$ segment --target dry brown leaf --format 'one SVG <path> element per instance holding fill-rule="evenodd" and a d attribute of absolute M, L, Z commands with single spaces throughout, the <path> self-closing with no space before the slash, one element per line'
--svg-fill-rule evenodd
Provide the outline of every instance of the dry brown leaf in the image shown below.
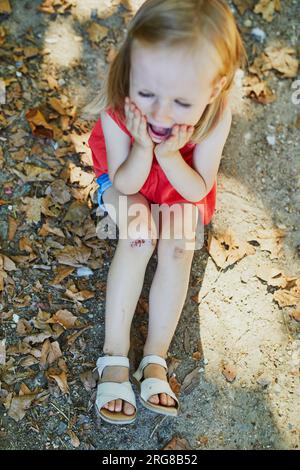
<path fill-rule="evenodd" d="M 22 251 L 28 251 L 26 252 L 30 253 L 34 250 L 32 248 L 30 239 L 27 237 L 23 237 L 19 239 L 19 249 Z"/>
<path fill-rule="evenodd" d="M 90 134 L 90 132 L 79 135 L 74 131 L 70 133 L 70 139 L 74 147 L 71 152 L 73 153 L 75 149 L 76 153 L 80 154 L 80 160 L 83 166 L 87 167 L 88 166 L 92 167 L 93 165 L 91 150 L 88 145 L 88 141 Z M 77 167 L 73 163 L 69 162 L 67 174 L 68 173 L 70 174 L 71 169 L 75 167 L 80 171 L 81 167 Z"/>
<path fill-rule="evenodd" d="M 25 115 L 27 120 L 28 121 L 31 128 L 33 134 L 38 137 L 51 138 L 53 138 L 54 134 L 54 128 L 48 123 L 47 122 L 45 118 L 41 112 L 38 108 L 32 108 L 27 111 Z"/>
<path fill-rule="evenodd" d="M 95 295 L 95 293 L 91 291 L 87 290 L 83 290 L 79 292 L 75 293 L 68 289 L 65 290 L 67 291 L 63 294 L 67 297 L 77 302 L 81 302 L 89 299 L 94 297 Z"/>
<path fill-rule="evenodd" d="M 67 433 L 70 437 L 71 438 L 71 442 L 72 446 L 76 448 L 79 447 L 80 443 L 80 441 L 76 435 L 72 430 L 68 430 Z"/>
<path fill-rule="evenodd" d="M 25 383 L 21 383 L 19 392 L 19 396 L 21 396 L 31 394 L 31 391 Z"/>
<path fill-rule="evenodd" d="M 46 194 L 51 196 L 54 202 L 58 203 L 62 205 L 63 205 L 70 201 L 71 197 L 70 190 L 63 180 L 62 179 L 58 179 L 51 183 L 51 184 L 46 190 Z"/>
<path fill-rule="evenodd" d="M 2 257 L 2 260 L 0 262 L 0 268 L 1 270 L 1 266 L 5 271 L 12 271 L 17 269 L 15 263 L 8 257 L 6 255 L 0 254 L 0 260 Z"/>
<path fill-rule="evenodd" d="M 11 319 L 13 315 L 13 311 L 12 310 L 7 312 L 5 311 L 0 312 L 0 321 L 4 320 Z"/>
<path fill-rule="evenodd" d="M 69 393 L 69 387 L 67 381 L 67 376 L 65 371 L 61 371 L 61 373 L 59 374 L 50 373 L 50 372 L 46 375 L 50 378 L 54 379 L 59 387 L 63 394 Z"/>
<path fill-rule="evenodd" d="M 202 357 L 202 353 L 198 351 L 197 351 L 193 353 L 192 358 L 195 360 L 200 361 Z"/>
<path fill-rule="evenodd" d="M 59 14 L 63 14 L 74 6 L 76 6 L 76 1 L 74 0 L 44 0 L 41 5 L 36 9 L 41 12 L 50 14 L 54 13 Z"/>
<path fill-rule="evenodd" d="M 289 278 L 288 278 L 278 269 L 272 266 L 260 266 L 256 271 L 256 276 L 260 279 L 266 281 L 268 285 L 275 287 L 279 287 L 284 288 L 287 284 Z"/>
<path fill-rule="evenodd" d="M 48 321 L 47 319 L 47 323 L 57 323 L 61 325 L 66 329 L 74 327 L 77 320 L 77 317 L 73 315 L 70 311 L 62 309 L 64 310 L 62 310 L 57 311 Z"/>
<path fill-rule="evenodd" d="M 267 57 L 269 61 L 270 67 L 278 71 L 286 78 L 292 78 L 297 76 L 299 61 L 294 57 L 297 52 L 295 48 L 285 47 L 280 47 L 270 46 L 265 49 L 264 53 Z"/>
<path fill-rule="evenodd" d="M 56 275 L 52 282 L 50 282 L 51 285 L 55 285 L 60 284 L 62 280 L 69 276 L 75 269 L 76 268 L 72 267 L 59 266 L 56 270 Z"/>
<path fill-rule="evenodd" d="M 59 87 L 58 81 L 53 77 L 49 75 L 47 75 L 45 79 L 47 80 L 49 88 L 52 90 L 57 90 Z"/>
<path fill-rule="evenodd" d="M 58 358 L 62 356 L 62 353 L 60 349 L 59 343 L 56 341 L 51 343 L 50 344 L 50 345 L 48 357 L 48 363 L 51 364 L 57 360 Z"/>
<path fill-rule="evenodd" d="M 233 0 L 234 5 L 236 6 L 240 14 L 243 15 L 246 10 L 248 9 L 252 10 L 255 3 L 255 0 Z"/>
<path fill-rule="evenodd" d="M 7 31 L 6 30 L 4 27 L 0 26 L 0 45 L 1 45 L 5 42 L 6 38 Z M 0 158 L 0 169 L 1 167 L 1 156 Z M 1 151 L 0 153 L 1 155 Z"/>
<path fill-rule="evenodd" d="M 192 391 L 199 385 L 200 377 L 199 367 L 195 369 L 185 377 L 181 387 L 181 392 L 185 392 L 183 393 L 188 394 Z"/>
<path fill-rule="evenodd" d="M 24 170 L 26 174 L 25 176 L 21 176 L 21 173 L 19 172 L 21 178 L 24 182 L 39 181 L 53 181 L 54 179 L 53 175 L 52 174 L 53 170 L 49 169 L 43 168 L 39 166 L 31 164 L 18 164 L 17 167 Z M 14 170 L 15 173 L 18 170 Z"/>
<path fill-rule="evenodd" d="M 88 34 L 91 42 L 98 43 L 107 36 L 108 30 L 108 28 L 98 24 L 98 23 L 93 22 L 87 29 Z"/>
<path fill-rule="evenodd" d="M 249 97 L 259 103 L 264 104 L 268 104 L 274 102 L 277 98 L 276 94 L 269 88 L 267 83 L 259 78 L 258 76 L 254 75 L 249 75 L 244 78 L 243 83 L 243 88 L 245 95 Z"/>
<path fill-rule="evenodd" d="M 72 346 L 78 337 L 84 333 L 87 329 L 91 328 L 91 326 L 89 326 L 82 329 L 82 330 L 71 334 L 71 335 L 68 336 L 67 341 L 68 345 Z"/>
<path fill-rule="evenodd" d="M 10 406 L 8 413 L 8 415 L 12 418 L 17 422 L 18 422 L 23 419 L 26 413 L 27 408 L 28 409 L 35 398 L 36 394 L 28 394 L 30 395 L 25 395 L 21 396 L 13 397 L 11 401 Z"/>
<path fill-rule="evenodd" d="M 51 227 L 47 221 L 45 224 L 44 223 L 38 233 L 39 236 L 46 236 L 50 233 L 51 234 L 53 234 L 62 238 L 65 238 L 65 236 L 62 230 L 56 227 Z"/>
<path fill-rule="evenodd" d="M 8 239 L 10 241 L 12 241 L 13 240 L 18 227 L 20 222 L 18 221 L 13 217 L 9 216 L 8 218 L 9 222 Z"/>
<path fill-rule="evenodd" d="M 200 445 L 205 446 L 207 445 L 209 440 L 207 436 L 203 435 L 201 435 L 197 437 L 197 443 Z"/>
<path fill-rule="evenodd" d="M 88 371 L 83 372 L 80 374 L 80 378 L 83 384 L 85 389 L 89 392 L 96 387 L 96 381 L 92 370 L 88 370 Z"/>
<path fill-rule="evenodd" d="M 269 46 L 264 50 L 262 54 L 256 57 L 253 63 L 249 68 L 249 72 L 258 75 L 261 79 L 272 69 L 276 70 L 281 73 L 283 78 L 292 78 L 297 76 L 299 62 L 295 57 L 297 53 L 296 49 L 288 47 Z M 245 80 L 247 81 L 247 77 Z"/>
<path fill-rule="evenodd" d="M 12 11 L 9 0 L 0 0 L 0 14 L 10 14 Z"/>
<path fill-rule="evenodd" d="M 261 13 L 263 17 L 266 21 L 270 22 L 273 20 L 273 16 L 275 11 L 279 12 L 281 11 L 281 7 L 280 0 L 259 0 L 254 9 L 255 14 L 256 13 Z"/>
<path fill-rule="evenodd" d="M 56 257 L 59 263 L 76 267 L 80 267 L 84 266 L 87 262 L 91 254 L 92 250 L 83 245 L 84 246 L 80 247 L 67 246 L 62 250 L 56 253 Z"/>
<path fill-rule="evenodd" d="M 62 103 L 60 100 L 54 97 L 50 97 L 48 101 L 51 107 L 60 114 L 63 115 L 67 114 L 67 112 Z"/>
<path fill-rule="evenodd" d="M 0 292 L 4 290 L 4 281 L 6 278 L 6 283 L 10 279 L 6 272 L 7 271 L 11 271 L 16 269 L 15 263 L 9 258 L 5 255 L 0 254 Z"/>
<path fill-rule="evenodd" d="M 300 302 L 299 305 L 294 311 L 291 315 L 294 320 L 298 322 L 300 322 Z"/>
<path fill-rule="evenodd" d="M 90 185 L 93 182 L 94 178 L 94 174 L 90 172 L 83 171 L 81 168 L 76 166 L 72 164 L 69 168 L 70 173 L 69 174 L 69 178 L 71 183 L 77 183 L 82 187 L 86 187 Z"/>
<path fill-rule="evenodd" d="M 224 269 L 229 266 L 235 263 L 243 258 L 248 255 L 254 254 L 255 250 L 253 246 L 246 242 L 238 240 L 232 229 L 227 229 L 225 233 L 215 236 L 210 233 L 208 240 L 208 251 L 210 255 L 218 267 Z"/>
<path fill-rule="evenodd" d="M 37 333 L 39 334 L 34 334 L 24 338 L 24 342 L 29 343 L 34 343 L 32 344 L 40 343 L 44 342 L 44 340 L 52 336 L 52 333 Z"/>
<path fill-rule="evenodd" d="M 275 301 L 279 304 L 280 307 L 293 306 L 297 306 L 300 302 L 300 279 L 291 278 L 293 279 L 293 280 L 289 282 L 285 289 L 279 289 L 279 290 L 275 292 L 273 297 Z"/>
<path fill-rule="evenodd" d="M 280 229 L 261 229 L 254 232 L 252 237 L 247 240 L 249 241 L 254 240 L 259 243 L 262 251 L 270 251 L 270 259 L 275 259 L 279 257 L 282 249 L 282 243 L 285 236 L 285 231 Z"/>
<path fill-rule="evenodd" d="M 21 199 L 24 204 L 22 210 L 26 212 L 26 217 L 28 222 L 31 223 L 33 222 L 36 223 L 40 222 L 41 218 L 41 214 L 42 208 L 43 198 L 32 197 L 25 197 Z"/>
<path fill-rule="evenodd" d="M 169 378 L 169 384 L 173 392 L 178 395 L 179 394 L 181 389 L 181 385 L 177 380 L 175 376 L 173 376 Z"/>
<path fill-rule="evenodd" d="M 18 322 L 16 330 L 18 335 L 21 336 L 27 336 L 32 331 L 32 327 L 31 325 L 26 319 L 22 318 L 18 321 Z"/>
<path fill-rule="evenodd" d="M 8 393 L 5 399 L 1 400 L 1 402 L 5 408 L 6 410 L 10 410 L 9 409 L 13 396 L 13 392 L 9 392 L 11 393 Z"/>
<path fill-rule="evenodd" d="M 25 368 L 33 365 L 39 363 L 39 359 L 38 359 L 34 357 L 29 355 L 30 356 L 28 356 L 24 358 L 20 361 L 19 365 Z"/>
<path fill-rule="evenodd" d="M 221 366 L 221 370 L 223 375 L 226 379 L 229 382 L 233 382 L 235 379 L 237 374 L 234 366 L 224 362 L 225 361 L 222 361 Z"/>
<path fill-rule="evenodd" d="M 169 451 L 176 450 L 190 450 L 191 448 L 187 440 L 182 438 L 177 437 L 173 437 L 171 441 L 162 449 L 165 450 L 171 450 Z"/>
<path fill-rule="evenodd" d="M 65 222 L 70 221 L 73 225 L 81 227 L 84 225 L 86 219 L 89 215 L 90 214 L 90 210 L 88 206 L 85 202 L 83 202 L 76 200 L 70 205 L 64 218 L 63 217 L 63 222 Z"/>

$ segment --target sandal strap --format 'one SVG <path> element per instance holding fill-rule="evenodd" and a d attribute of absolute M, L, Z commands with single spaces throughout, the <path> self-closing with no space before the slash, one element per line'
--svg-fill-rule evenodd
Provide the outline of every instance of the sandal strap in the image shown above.
<path fill-rule="evenodd" d="M 125 401 L 131 404 L 136 408 L 136 402 L 134 393 L 132 389 L 131 383 L 127 381 L 127 382 L 118 383 L 112 382 L 105 382 L 98 384 L 97 391 L 96 401 L 96 405 L 99 410 L 107 403 L 114 400 L 120 399 Z"/>
<path fill-rule="evenodd" d="M 98 358 L 96 365 L 98 370 L 99 378 L 101 378 L 102 374 L 103 371 L 106 366 L 121 366 L 129 368 L 129 361 L 128 357 L 124 356 L 105 356 Z"/>
<path fill-rule="evenodd" d="M 166 362 L 162 357 L 155 355 L 146 355 L 148 356 L 144 356 L 138 368 L 134 374 L 133 375 L 134 378 L 139 381 L 142 379 L 143 375 L 143 371 L 145 367 L 149 364 L 157 364 L 163 367 L 167 370 L 168 370 Z"/>
<path fill-rule="evenodd" d="M 149 398 L 153 395 L 164 393 L 168 394 L 170 396 L 176 401 L 177 405 L 179 403 L 177 398 L 170 386 L 169 383 L 163 380 L 155 378 L 148 378 L 150 379 L 145 379 L 141 384 L 141 392 L 140 394 L 142 399 L 147 402 Z"/>

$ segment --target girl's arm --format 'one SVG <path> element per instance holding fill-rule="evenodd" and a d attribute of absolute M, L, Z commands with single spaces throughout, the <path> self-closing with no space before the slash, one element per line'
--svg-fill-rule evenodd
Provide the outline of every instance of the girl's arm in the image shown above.
<path fill-rule="evenodd" d="M 137 193 L 143 186 L 150 172 L 153 158 L 153 150 L 149 147 L 143 147 L 136 142 L 134 142 L 127 158 L 116 171 L 113 182 L 114 186 L 122 193 L 128 195 Z"/>
<path fill-rule="evenodd" d="M 205 140 L 195 146 L 193 156 L 193 166 L 197 172 L 201 175 L 205 182 L 207 187 L 207 193 L 211 190 L 215 182 L 221 160 L 223 149 L 229 133 L 232 121 L 232 115 L 230 106 L 226 106 L 221 119 L 215 128 Z"/>
<path fill-rule="evenodd" d="M 148 148 L 144 148 L 136 142 L 131 146 L 131 142 L 130 138 L 116 123 L 107 113 L 101 111 L 101 120 L 103 132 L 105 140 L 109 178 L 118 191 L 124 194 L 134 194 L 140 190 L 147 178 L 151 168 L 153 157 L 153 150 Z"/>
<path fill-rule="evenodd" d="M 216 178 L 224 146 L 230 129 L 232 117 L 230 108 L 226 107 L 221 119 L 210 135 L 199 144 L 195 146 L 193 154 L 193 168 L 186 163 L 179 151 L 165 157 L 157 155 L 160 164 L 170 182 L 179 194 L 187 200 L 193 202 L 197 202 L 203 199 L 211 190 Z"/>

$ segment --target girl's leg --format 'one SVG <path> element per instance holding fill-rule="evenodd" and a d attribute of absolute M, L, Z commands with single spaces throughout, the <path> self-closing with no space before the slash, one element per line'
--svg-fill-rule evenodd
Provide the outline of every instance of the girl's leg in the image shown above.
<path fill-rule="evenodd" d="M 190 204 L 190 216 L 182 217 L 183 210 L 181 214 L 175 214 L 174 223 L 170 222 L 170 217 L 166 217 L 166 212 L 163 212 L 160 237 L 158 244 L 158 264 L 152 284 L 149 299 L 149 323 L 148 334 L 144 349 L 144 355 L 149 355 L 154 354 L 165 358 L 171 341 L 178 323 L 186 297 L 188 288 L 191 268 L 195 245 L 195 234 L 197 226 L 198 214 L 198 210 L 194 205 Z M 154 364 L 150 364 L 145 368 L 144 373 L 145 378 L 151 377 L 155 377 L 166 380 L 166 372 L 161 366 Z M 174 406 L 175 402 L 171 397 L 165 394 L 154 395 L 148 400 L 153 403 L 168 406 Z M 172 231 L 181 226 L 182 239 L 174 239 Z M 164 231 L 166 228 L 171 230 L 170 239 L 163 239 Z"/>
<path fill-rule="evenodd" d="M 149 226 L 151 220 L 149 206 L 147 200 L 140 194 L 125 196 L 112 187 L 103 194 L 103 200 L 110 216 L 114 223 L 119 223 L 119 196 L 123 196 L 123 204 L 127 197 L 128 210 L 138 203 L 141 210 L 139 216 L 140 230 L 143 232 L 141 238 L 119 239 L 113 260 L 110 267 L 107 281 L 105 322 L 105 339 L 103 351 L 106 355 L 116 355 L 127 356 L 129 349 L 130 329 L 133 316 L 142 289 L 146 267 L 155 248 L 156 240 L 151 238 Z M 108 381 L 122 382 L 127 381 L 129 372 L 127 368 L 114 366 L 105 368 L 103 372 L 103 382 Z M 111 411 L 123 411 L 128 415 L 133 414 L 134 410 L 133 406 L 121 400 L 115 400 L 106 404 L 105 408 Z M 125 223 L 130 229 L 131 216 L 128 220 L 124 218 Z"/>

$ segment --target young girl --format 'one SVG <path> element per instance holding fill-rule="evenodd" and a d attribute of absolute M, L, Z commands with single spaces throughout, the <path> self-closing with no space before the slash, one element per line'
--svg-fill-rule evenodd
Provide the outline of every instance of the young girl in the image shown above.
<path fill-rule="evenodd" d="M 231 113 L 227 98 L 232 86 L 236 70 L 243 65 L 246 55 L 233 15 L 224 0 L 146 0 L 129 24 L 126 38 L 110 67 L 98 105 L 100 117 L 93 130 L 89 142 L 99 189 L 99 202 L 117 226 L 124 217 L 120 200 L 126 198 L 127 210 L 125 221 L 129 226 L 133 208 L 139 207 L 139 233 L 120 238 L 108 275 L 106 305 L 104 355 L 97 362 L 99 377 L 96 402 L 97 413 L 107 422 L 121 424 L 132 423 L 136 417 L 136 401 L 129 378 L 128 354 L 131 323 L 142 288 L 147 264 L 157 245 L 158 262 L 149 297 L 149 328 L 141 363 L 134 375 L 140 389 L 140 399 L 143 405 L 154 412 L 176 416 L 179 407 L 177 398 L 168 384 L 165 358 L 185 301 L 194 251 L 196 229 L 199 217 L 204 224 L 208 224 L 214 214 L 216 195 L 216 178 L 224 145 L 231 127 Z M 159 221 L 153 219 L 152 205 L 157 203 L 162 210 Z M 182 238 L 172 236 L 174 228 L 181 227 Z M 167 210 L 176 207 L 173 218 L 164 217 Z M 161 233 L 172 233 L 164 238 Z"/>

